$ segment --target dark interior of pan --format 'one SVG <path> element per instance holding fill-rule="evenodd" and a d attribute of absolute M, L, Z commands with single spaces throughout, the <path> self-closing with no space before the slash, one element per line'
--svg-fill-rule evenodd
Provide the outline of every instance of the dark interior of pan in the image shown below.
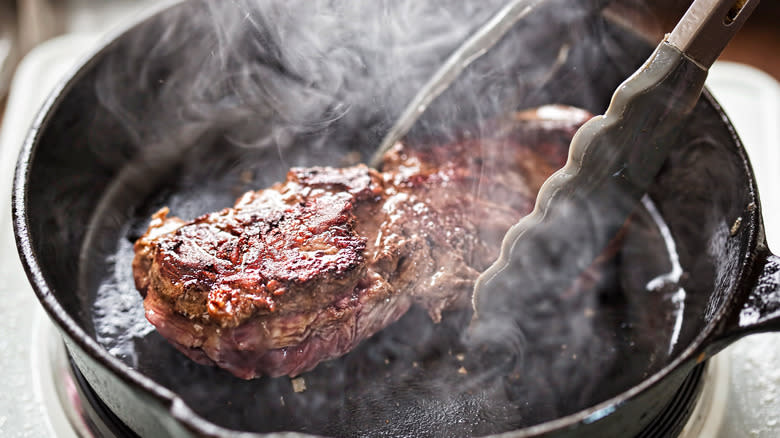
<path fill-rule="evenodd" d="M 29 224 L 32 243 L 47 280 L 67 313 L 92 338 L 127 365 L 180 396 L 193 411 L 221 427 L 253 432 L 300 431 L 324 435 L 441 436 L 483 435 L 513 430 L 561 417 L 616 396 L 664 367 L 696 337 L 725 298 L 717 293 L 733 274 L 740 248 L 720 245 L 748 195 L 749 184 L 731 133 L 710 100 L 703 100 L 682 128 L 680 144 L 631 222 L 620 250 L 602 269 L 596 284 L 571 296 L 555 290 L 518 299 L 517 331 L 523 335 L 523 345 L 511 356 L 466 348 L 461 340 L 470 312 L 451 312 L 437 325 L 416 308 L 342 358 L 323 363 L 302 376 L 307 390 L 295 393 L 290 377 L 241 380 L 219 369 L 197 365 L 179 353 L 147 324 L 131 274 L 132 244 L 144 230 L 152 213 L 164 205 L 185 219 L 230 206 L 243 191 L 264 188 L 282 179 L 290 165 L 343 165 L 366 160 L 403 106 L 456 44 L 503 2 L 493 1 L 463 7 L 459 1 L 383 2 L 346 11 L 328 2 L 185 2 L 149 19 L 106 47 L 68 88 L 42 132 L 29 176 Z M 465 72 L 452 89 L 434 103 L 409 136 L 416 141 L 455 139 L 465 131 L 478 136 L 485 122 L 514 110 L 555 102 L 577 106 L 602 114 L 616 86 L 643 62 L 653 47 L 600 12 L 603 1 L 560 6 L 550 1 Z M 723 181 L 731 182 L 716 193 L 710 187 Z"/>

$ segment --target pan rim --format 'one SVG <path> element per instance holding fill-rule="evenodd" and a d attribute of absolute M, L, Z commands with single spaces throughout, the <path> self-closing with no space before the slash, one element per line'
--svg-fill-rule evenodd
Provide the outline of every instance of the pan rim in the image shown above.
<path fill-rule="evenodd" d="M 212 423 L 193 411 L 178 395 L 125 364 L 111 354 L 85 331 L 67 312 L 56 297 L 56 289 L 45 279 L 45 270 L 38 262 L 38 257 L 33 248 L 28 219 L 29 177 L 42 134 L 67 94 L 99 59 L 126 35 L 161 12 L 185 4 L 184 0 L 166 0 L 110 36 L 76 65 L 56 86 L 38 113 L 25 139 L 16 164 L 12 195 L 12 219 L 17 250 L 33 290 L 46 311 L 66 336 L 100 365 L 129 386 L 139 388 L 159 401 L 177 421 L 192 431 L 210 436 L 268 436 L 266 434 L 235 431 Z M 742 143 L 733 126 L 713 96 L 706 89 L 702 97 L 706 103 L 714 108 L 729 131 L 749 184 L 748 195 L 757 208 L 750 212 L 746 222 L 748 227 L 745 245 L 747 257 L 740 261 L 739 273 L 731 289 L 726 292 L 727 299 L 701 331 L 682 352 L 666 366 L 632 387 L 605 401 L 577 412 L 532 426 L 499 434 L 494 436 L 529 437 L 564 429 L 580 424 L 592 423 L 608 416 L 622 404 L 646 391 L 693 359 L 700 362 L 708 357 L 703 352 L 713 337 L 723 331 L 723 325 L 739 304 L 740 292 L 749 287 L 749 273 L 755 262 L 753 257 L 762 244 L 761 208 L 753 171 Z M 314 436 L 300 432 L 298 436 Z"/>

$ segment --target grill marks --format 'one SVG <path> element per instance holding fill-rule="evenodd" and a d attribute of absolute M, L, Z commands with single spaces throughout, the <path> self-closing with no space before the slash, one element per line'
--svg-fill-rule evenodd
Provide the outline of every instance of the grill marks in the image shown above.
<path fill-rule="evenodd" d="M 545 178 L 565 162 L 568 140 L 589 115 L 577 109 L 559 108 L 567 117 L 555 120 L 533 117 L 501 122 L 495 138 L 416 147 L 398 145 L 386 155 L 381 173 L 361 165 L 341 169 L 321 167 L 291 169 L 283 183 L 241 196 L 233 207 L 188 221 L 169 216 L 166 208 L 155 214 L 147 232 L 135 243 L 134 277 L 143 296 L 147 318 L 170 342 L 197 362 L 221 366 L 240 377 L 295 375 L 310 369 L 323 360 L 347 353 L 358 343 L 399 318 L 415 303 L 425 308 L 434 322 L 448 309 L 468 305 L 475 277 L 495 259 L 504 232 L 532 208 L 536 192 Z"/>
<path fill-rule="evenodd" d="M 248 193 L 238 200 L 235 207 L 202 216 L 167 233 L 158 234 L 155 227 L 167 227 L 169 222 L 182 223 L 177 218 L 168 219 L 166 210 L 157 213 L 149 231 L 136 244 L 136 253 L 143 254 L 148 245 L 155 266 L 159 266 L 160 275 L 170 284 L 157 291 L 175 305 L 181 294 L 190 289 L 208 292 L 207 309 L 178 308 L 178 312 L 190 318 L 217 323 L 223 327 L 236 325 L 256 313 L 273 313 L 282 305 L 284 310 L 293 311 L 300 307 L 308 308 L 323 303 L 301 298 L 300 288 L 309 288 L 315 283 L 334 286 L 364 265 L 365 240 L 354 232 L 353 196 L 346 193 L 328 192 L 297 184 L 294 169 L 285 184 L 268 190 Z M 136 278 L 143 277 L 143 273 L 137 273 Z"/>

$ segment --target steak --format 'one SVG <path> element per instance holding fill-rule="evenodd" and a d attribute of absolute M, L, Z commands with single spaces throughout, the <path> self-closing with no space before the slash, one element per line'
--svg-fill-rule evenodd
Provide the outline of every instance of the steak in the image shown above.
<path fill-rule="evenodd" d="M 400 318 L 413 305 L 422 306 L 436 323 L 447 310 L 469 306 L 475 278 L 496 259 L 505 231 L 533 208 L 536 193 L 546 178 L 565 163 L 571 136 L 591 114 L 572 107 L 550 106 L 514 114 L 487 127 L 492 134 L 476 139 L 463 136 L 455 141 L 415 145 L 399 143 L 385 155 L 380 172 L 362 165 L 343 168 L 317 167 L 290 169 L 285 181 L 263 190 L 248 192 L 238 199 L 234 206 L 187 221 L 169 215 L 167 207 L 156 212 L 146 233 L 136 241 L 133 272 L 137 288 L 143 296 L 146 317 L 167 340 L 193 360 L 226 369 L 238 377 L 297 375 L 315 367 L 319 362 L 345 354 L 363 340 Z"/>

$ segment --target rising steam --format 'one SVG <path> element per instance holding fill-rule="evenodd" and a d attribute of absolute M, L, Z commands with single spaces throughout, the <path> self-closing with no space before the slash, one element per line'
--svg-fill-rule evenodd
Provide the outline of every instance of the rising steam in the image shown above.
<path fill-rule="evenodd" d="M 504 0 L 387 0 L 350 2 L 331 0 L 251 0 L 211 1 L 193 0 L 161 14 L 125 39 L 101 61 L 95 87 L 103 115 L 117 126 L 116 140 L 131 144 L 134 163 L 119 180 L 143 181 L 133 189 L 146 195 L 184 156 L 217 139 L 234 148 L 269 152 L 255 190 L 280 179 L 290 165 L 336 165 L 368 159 L 401 110 L 453 49 L 504 4 Z M 628 279 L 614 266 L 606 266 L 588 286 L 608 285 L 605 292 L 586 294 L 587 287 L 565 287 L 555 291 L 534 289 L 508 321 L 486 330 L 501 338 L 483 345 L 460 345 L 460 336 L 471 315 L 454 315 L 437 327 L 415 310 L 352 355 L 313 370 L 304 394 L 292 394 L 280 378 L 238 383 L 217 371 L 184 364 L 172 372 L 160 371 L 159 362 L 182 363 L 155 333 L 143 340 L 121 339 L 131 345 L 113 345 L 133 365 L 180 393 L 185 400 L 203 400 L 203 387 L 191 384 L 192 380 L 225 383 L 210 386 L 209 400 L 255 399 L 264 393 L 263 410 L 274 418 L 257 425 L 257 412 L 225 409 L 224 405 L 191 406 L 231 427 L 258 430 L 300 429 L 333 434 L 365 433 L 380 424 L 388 434 L 416 435 L 422 426 L 430 435 L 450 429 L 430 429 L 457 416 L 466 426 L 453 425 L 452 434 L 500 432 L 556 417 L 612 395 L 636 376 L 623 376 L 607 388 L 599 380 L 616 372 L 621 358 L 647 359 L 637 352 L 659 333 L 640 333 L 620 325 L 651 299 L 637 298 L 634 304 L 609 285 L 637 282 L 642 293 L 647 280 L 669 270 L 666 261 L 654 261 Z M 550 1 L 514 29 L 498 46 L 470 68 L 427 112 L 410 134 L 413 139 L 479 137 L 487 122 L 516 109 L 551 103 L 575 104 L 596 113 L 603 112 L 613 88 L 646 57 L 597 18 L 606 1 Z M 127 271 L 133 250 L 126 240 L 118 244 L 115 274 L 100 291 L 134 293 Z M 457 380 L 417 367 L 438 353 L 446 363 L 475 372 Z M 640 215 L 633 222 L 638 234 L 652 235 L 653 225 Z M 631 257 L 641 261 L 652 255 L 642 240 Z M 351 387 L 349 395 L 326 392 L 335 381 Z M 595 229 L 600 229 L 600 212 L 581 212 Z M 113 320 L 106 335 L 97 320 L 98 338 L 123 330 Z M 137 311 L 128 325 L 147 324 Z M 554 264 L 539 277 L 556 276 Z M 413 333 L 419 344 L 410 347 L 407 333 Z M 388 405 L 385 400 L 402 400 L 404 406 Z M 463 351 L 448 351 L 444 346 L 457 345 Z M 211 166 L 206 155 L 197 165 Z M 589 262 L 572 268 L 587 271 Z M 641 364 L 640 372 L 658 364 Z M 396 424 L 385 423 L 385 416 L 396 419 Z M 587 244 L 587 233 L 576 237 Z M 332 423 L 324 412 L 333 411 Z"/>

